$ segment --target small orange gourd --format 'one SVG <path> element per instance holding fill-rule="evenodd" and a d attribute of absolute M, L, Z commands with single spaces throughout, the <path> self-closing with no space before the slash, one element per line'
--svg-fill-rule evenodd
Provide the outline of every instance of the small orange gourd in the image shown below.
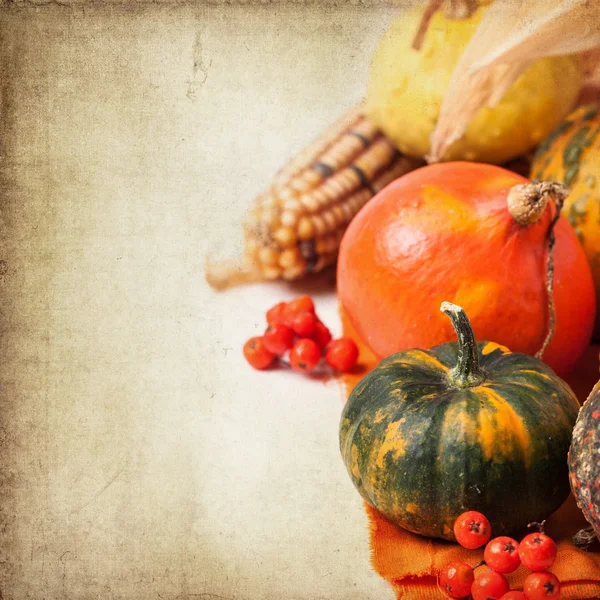
<path fill-rule="evenodd" d="M 547 283 L 549 228 L 556 211 L 553 202 L 541 203 L 543 194 L 530 197 L 532 205 L 540 209 L 536 217 L 527 222 L 528 203 L 523 204 L 525 215 L 508 206 L 509 192 L 515 186 L 529 181 L 515 173 L 493 165 L 461 162 L 429 165 L 399 178 L 376 195 L 352 221 L 341 243 L 337 274 L 339 299 L 357 333 L 379 358 L 414 347 L 429 348 L 453 339 L 453 330 L 437 309 L 444 299 L 461 305 L 469 315 L 478 339 L 491 339 L 518 352 L 535 356 L 541 349 L 548 333 L 551 316 Z M 576 234 L 562 215 L 555 224 L 554 273 L 552 292 L 556 318 L 554 335 L 542 358 L 561 376 L 571 370 L 589 343 L 595 317 L 595 294 L 590 268 Z"/>

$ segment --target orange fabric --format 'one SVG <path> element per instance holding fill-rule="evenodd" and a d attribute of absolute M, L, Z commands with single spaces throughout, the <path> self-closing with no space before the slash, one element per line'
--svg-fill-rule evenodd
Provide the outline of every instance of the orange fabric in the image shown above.
<path fill-rule="evenodd" d="M 482 560 L 482 550 L 466 550 L 457 545 L 440 540 L 434 540 L 412 534 L 386 520 L 381 514 L 365 503 L 370 531 L 371 561 L 375 571 L 391 584 L 398 599 L 409 600 L 439 599 L 444 597 L 438 589 L 436 572 L 447 563 L 457 560 L 462 560 L 473 565 Z M 575 502 L 574 497 L 570 496 L 563 506 L 547 521 L 546 530 L 558 544 L 558 556 L 551 570 L 561 581 L 561 600 L 600 598 L 600 552 L 582 551 L 572 544 L 571 537 L 578 530 L 588 526 Z M 587 351 L 574 372 L 567 380 L 582 402 L 600 377 L 599 364 L 600 346 L 591 346 Z M 358 343 L 360 350 L 360 365 L 353 373 L 343 376 L 347 394 L 365 374 L 377 365 L 378 360 L 362 342 L 341 310 L 344 335 L 352 337 Z M 520 589 L 524 578 L 530 572 L 521 567 L 508 577 L 512 588 Z"/>

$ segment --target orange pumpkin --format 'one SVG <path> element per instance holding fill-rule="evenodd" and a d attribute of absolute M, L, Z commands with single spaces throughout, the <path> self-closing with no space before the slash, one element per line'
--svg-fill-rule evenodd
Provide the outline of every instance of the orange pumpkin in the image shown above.
<path fill-rule="evenodd" d="M 546 281 L 549 226 L 556 209 L 551 201 L 542 211 L 536 223 L 520 225 L 508 210 L 507 198 L 512 187 L 529 181 L 516 173 L 495 166 L 477 163 L 457 162 L 430 165 L 401 177 L 378 193 L 355 217 L 344 235 L 340 248 L 337 276 L 339 299 L 358 334 L 379 358 L 414 347 L 429 348 L 453 339 L 453 330 L 438 308 L 445 299 L 462 306 L 469 315 L 477 338 L 492 340 L 515 351 L 533 355 L 540 350 L 547 334 L 550 310 Z M 542 359 L 560 375 L 568 374 L 589 344 L 595 316 L 595 293 L 590 268 L 576 234 L 565 218 L 561 216 L 554 229 L 555 236 L 553 297 L 556 314 L 555 334 Z"/>

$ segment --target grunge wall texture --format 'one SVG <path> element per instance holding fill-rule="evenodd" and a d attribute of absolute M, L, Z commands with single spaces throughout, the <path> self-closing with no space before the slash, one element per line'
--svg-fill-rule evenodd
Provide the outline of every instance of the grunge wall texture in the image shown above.
<path fill-rule="evenodd" d="M 363 96 L 369 61 L 379 36 L 396 11 L 383 3 L 188 4 L 155 1 L 118 4 L 80 1 L 0 2 L 0 589 L 2 598 L 192 598 L 382 598 L 377 576 L 358 575 L 357 563 L 367 565 L 368 551 L 357 531 L 367 523 L 356 498 L 356 518 L 340 529 L 323 527 L 328 515 L 345 514 L 344 498 L 355 498 L 338 459 L 311 443 L 293 465 L 285 463 L 286 444 L 301 444 L 307 435 L 274 427 L 261 438 L 250 433 L 283 416 L 271 408 L 245 428 L 242 408 L 231 403 L 245 393 L 240 378 L 231 377 L 245 333 L 227 318 L 240 308 L 242 295 L 215 297 L 202 280 L 206 253 L 229 255 L 241 250 L 239 227 L 245 207 L 288 157 Z M 264 491 L 248 483 L 261 454 L 270 451 L 264 440 L 277 441 L 282 455 L 265 458 Z M 316 435 L 331 436 L 339 405 L 331 406 L 328 425 L 312 424 L 299 408 L 294 419 Z M 285 494 L 293 487 L 296 512 L 286 513 Z M 280 545 L 294 535 L 297 545 Z"/>

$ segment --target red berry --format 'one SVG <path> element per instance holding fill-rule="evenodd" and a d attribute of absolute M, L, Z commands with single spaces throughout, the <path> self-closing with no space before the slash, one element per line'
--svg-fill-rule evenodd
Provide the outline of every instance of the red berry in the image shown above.
<path fill-rule="evenodd" d="M 439 582 L 444 592 L 448 597 L 456 599 L 463 598 L 469 596 L 474 578 L 474 573 L 472 567 L 463 562 L 454 562 L 445 566 L 440 573 Z"/>
<path fill-rule="evenodd" d="M 525 567 L 532 571 L 537 572 L 544 571 L 552 565 L 556 557 L 557 551 L 557 547 L 554 541 L 550 537 L 543 533 L 531 533 L 524 537 L 519 546 L 519 552 L 521 561 Z"/>
<path fill-rule="evenodd" d="M 245 357 L 248 363 L 253 367 L 260 370 L 264 369 L 271 365 L 275 357 L 273 353 L 267 349 L 264 343 L 264 339 L 261 337 L 253 337 L 244 344 L 243 351 Z"/>
<path fill-rule="evenodd" d="M 475 549 L 480 547 L 486 543 L 490 538 L 491 534 L 491 527 L 489 521 L 482 513 L 475 511 L 468 511 L 459 516 L 454 525 L 454 534 L 458 543 L 462 546 L 468 549 Z"/>
<path fill-rule="evenodd" d="M 487 570 L 476 575 L 471 588 L 471 593 L 474 600 L 499 600 L 503 595 L 507 593 L 510 589 L 507 579 L 501 574 L 492 570 Z"/>
<path fill-rule="evenodd" d="M 315 327 L 315 330 L 311 337 L 317 344 L 320 349 L 324 350 L 332 339 L 332 336 L 329 330 L 322 322 L 318 320 Z"/>
<path fill-rule="evenodd" d="M 286 322 L 291 324 L 295 316 L 303 312 L 315 313 L 315 308 L 313 300 L 307 294 L 294 299 L 287 303 L 284 312 Z"/>
<path fill-rule="evenodd" d="M 317 344 L 312 339 L 304 338 L 295 343 L 290 354 L 290 364 L 292 368 L 298 371 L 306 373 L 310 372 L 316 367 L 320 360 L 321 356 L 320 350 Z"/>
<path fill-rule="evenodd" d="M 526 600 L 526 597 L 523 592 L 516 590 L 511 590 L 502 596 L 500 600 Z"/>
<path fill-rule="evenodd" d="M 523 583 L 523 591 L 527 600 L 542 600 L 559 598 L 560 590 L 560 583 L 556 576 L 549 572 L 537 572 L 529 574 Z"/>
<path fill-rule="evenodd" d="M 267 323 L 270 325 L 274 325 L 280 323 L 285 323 L 285 309 L 288 303 L 284 302 L 280 302 L 267 311 L 266 316 Z"/>
<path fill-rule="evenodd" d="M 350 338 L 346 337 L 342 337 L 330 343 L 327 348 L 325 356 L 327 364 L 337 371 L 344 372 L 350 371 L 355 365 L 357 361 L 359 351 L 354 341 Z"/>
<path fill-rule="evenodd" d="M 484 551 L 484 559 L 487 566 L 499 573 L 510 573 L 516 570 L 520 566 L 519 548 L 519 544 L 515 539 L 505 536 L 495 538 L 488 543 Z"/>
<path fill-rule="evenodd" d="M 301 337 L 309 337 L 314 334 L 317 323 L 317 318 L 313 312 L 302 312 L 295 316 L 292 321 L 292 328 L 297 335 Z"/>
<path fill-rule="evenodd" d="M 292 328 L 282 323 L 279 323 L 268 327 L 263 337 L 266 348 L 274 354 L 281 356 L 289 349 L 291 348 L 294 342 L 294 332 Z"/>

